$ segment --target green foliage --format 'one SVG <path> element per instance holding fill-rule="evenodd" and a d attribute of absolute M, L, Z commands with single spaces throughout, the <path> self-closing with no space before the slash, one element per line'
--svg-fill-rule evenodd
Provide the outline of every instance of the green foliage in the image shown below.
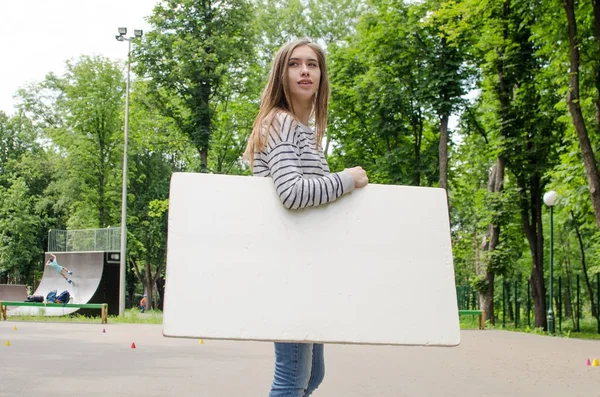
<path fill-rule="evenodd" d="M 5 177 L 11 173 L 11 165 L 16 165 L 21 156 L 31 151 L 39 151 L 39 146 L 35 141 L 37 137 L 29 119 L 21 115 L 13 117 L 8 117 L 4 112 L 0 111 L 0 178 Z M 5 182 L 0 179 L 0 183 Z"/>
<path fill-rule="evenodd" d="M 538 327 L 530 328 L 528 325 L 523 332 L 528 333 L 535 335 L 545 335 L 547 334 L 545 330 L 541 327 Z"/>
<path fill-rule="evenodd" d="M 163 316 L 161 311 L 153 310 L 147 310 L 144 314 L 140 314 L 139 310 L 135 309 L 126 309 L 124 316 L 108 316 L 108 323 L 111 324 L 125 323 L 134 324 L 162 324 L 163 320 Z M 62 322 L 85 323 L 100 323 L 100 316 L 84 316 L 78 313 L 62 316 L 45 316 L 40 311 L 39 315 L 27 316 L 11 316 L 11 321 L 26 321 L 49 322 Z"/>
<path fill-rule="evenodd" d="M 124 87 L 122 75 L 119 66 L 106 58 L 82 56 L 76 63 L 67 62 L 65 75 L 61 77 L 49 74 L 44 81 L 28 91 L 20 91 L 24 103 L 22 107 L 35 122 L 37 128 L 41 128 L 44 137 L 51 140 L 50 150 L 54 151 L 58 177 L 52 182 L 56 185 L 48 188 L 61 192 L 62 200 L 69 202 L 69 226 L 76 228 L 81 227 L 104 227 L 115 224 L 118 218 L 119 188 L 120 175 L 114 172 L 122 155 L 122 103 Z"/>
<path fill-rule="evenodd" d="M 148 100 L 146 93 L 148 88 L 147 81 L 140 80 L 133 83 L 130 104 L 130 138 L 129 161 L 128 206 L 127 220 L 128 228 L 128 264 L 135 263 L 140 273 L 135 273 L 144 287 L 142 291 L 150 293 L 154 276 L 162 274 L 166 261 L 166 247 L 169 186 L 171 174 L 187 170 L 194 162 L 193 157 L 196 150 L 189 145 L 189 141 L 176 127 L 174 121 L 163 115 L 152 101 Z M 129 283 L 135 283 L 134 271 L 130 270 Z"/>
<path fill-rule="evenodd" d="M 10 118 L 0 111 L 0 282 L 24 282 L 35 274 L 42 259 L 43 246 L 48 228 L 53 228 L 61 222 L 64 211 L 64 204 L 52 200 L 57 197 L 48 189 L 55 163 L 44 151 L 38 140 L 38 135 L 33 122 L 21 113 Z"/>
<path fill-rule="evenodd" d="M 455 24 L 462 19 L 452 6 L 456 1 L 430 0 L 421 4 L 413 9 L 419 22 L 415 24 L 413 35 L 417 36 L 417 41 L 425 55 L 421 68 L 421 74 L 424 74 L 424 83 L 420 88 L 424 91 L 427 98 L 426 103 L 440 116 L 449 115 L 456 110 L 463 101 L 462 96 L 466 93 L 471 78 L 475 72 L 472 66 L 467 62 L 470 58 L 468 48 L 470 44 L 463 34 L 457 35 L 447 30 L 447 27 Z"/>
<path fill-rule="evenodd" d="M 486 291 L 489 286 L 489 282 L 485 280 L 483 276 L 476 276 L 472 279 L 471 284 L 472 288 L 476 291 L 480 293 Z"/>
<path fill-rule="evenodd" d="M 168 199 L 166 200 L 154 200 L 149 202 L 149 209 L 148 216 L 151 218 L 159 218 L 163 216 L 168 210 L 168 203 L 169 203 Z"/>
<path fill-rule="evenodd" d="M 34 198 L 30 196 L 25 181 L 21 178 L 10 180 L 11 186 L 7 188 L 0 186 L 0 271 L 10 271 L 13 277 L 22 275 L 27 276 L 36 259 L 40 260 L 40 251 L 32 248 L 37 246 L 38 229 L 42 223 L 39 215 L 33 212 Z"/>
<path fill-rule="evenodd" d="M 368 12 L 362 14 L 358 22 L 356 33 L 349 38 L 348 45 L 331 48 L 331 62 L 332 100 L 329 133 L 333 148 L 330 159 L 333 170 L 359 165 L 366 169 L 372 182 L 392 184 L 433 185 L 437 182 L 437 151 L 438 143 L 433 122 L 434 114 L 426 112 L 426 93 L 422 88 L 427 85 L 425 75 L 420 72 L 425 62 L 421 46 L 413 33 L 418 16 L 414 16 L 411 9 L 400 1 L 388 2 L 373 2 Z"/>
<path fill-rule="evenodd" d="M 236 95 L 234 100 L 221 103 L 217 106 L 217 111 L 214 118 L 214 131 L 211 137 L 210 143 L 211 151 L 209 155 L 208 169 L 219 174 L 249 174 L 249 172 L 241 161 L 241 157 L 245 149 L 247 141 L 247 137 L 252 128 L 252 124 L 258 111 L 258 103 L 250 98 L 258 98 L 260 93 L 256 89 L 254 92 L 249 91 L 241 95 Z"/>
<path fill-rule="evenodd" d="M 254 12 L 246 0 L 223 0 L 208 2 L 197 0 L 165 0 L 157 5 L 148 20 L 154 29 L 145 34 L 141 44 L 134 47 L 135 69 L 139 75 L 149 77 L 147 94 L 154 102 L 161 114 L 170 118 L 196 149 L 200 157 L 199 169 L 206 170 L 210 138 L 215 129 L 215 109 L 219 103 L 230 100 L 241 88 L 252 63 L 254 34 L 251 23 Z"/>

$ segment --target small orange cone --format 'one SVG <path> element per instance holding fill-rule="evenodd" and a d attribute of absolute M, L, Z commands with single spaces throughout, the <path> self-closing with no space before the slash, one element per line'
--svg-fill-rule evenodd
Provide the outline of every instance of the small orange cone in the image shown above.
<path fill-rule="evenodd" d="M 8 346 L 6 347 L 10 346 L 10 344 L 9 340 L 6 340 L 5 346 Z"/>
<path fill-rule="evenodd" d="M 589 357 L 586 361 L 586 365 L 585 363 L 586 366 L 591 366 L 591 363 Z"/>
<path fill-rule="evenodd" d="M 599 366 L 599 362 L 597 358 L 594 358 L 593 362 L 592 360 L 592 366 Z"/>
<path fill-rule="evenodd" d="M 131 346 L 132 349 L 136 348 L 136 347 L 135 343 L 132 343 Z"/>
<path fill-rule="evenodd" d="M 201 338 L 198 343 L 200 344 L 204 344 L 203 340 Z"/>

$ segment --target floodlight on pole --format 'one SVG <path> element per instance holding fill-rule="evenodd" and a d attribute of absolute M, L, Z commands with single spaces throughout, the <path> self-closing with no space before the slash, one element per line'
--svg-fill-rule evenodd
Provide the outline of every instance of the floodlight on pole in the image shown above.
<path fill-rule="evenodd" d="M 136 39 L 141 38 L 143 33 L 142 30 L 135 30 L 134 37 L 126 37 L 127 30 L 124 26 L 117 29 L 120 34 L 115 37 L 119 41 L 128 41 L 127 67 L 126 96 L 124 126 L 123 168 L 122 197 L 121 232 L 120 257 L 119 311 L 119 316 L 123 316 L 125 311 L 125 294 L 127 243 L 127 228 L 126 224 L 127 212 L 127 159 L 128 137 L 129 98 L 130 82 L 131 48 L 131 42 Z"/>

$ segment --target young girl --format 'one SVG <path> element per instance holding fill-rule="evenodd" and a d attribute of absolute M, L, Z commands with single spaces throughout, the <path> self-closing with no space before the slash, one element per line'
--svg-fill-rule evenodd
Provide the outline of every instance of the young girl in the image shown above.
<path fill-rule="evenodd" d="M 245 154 L 251 165 L 255 176 L 271 177 L 283 205 L 286 209 L 297 209 L 324 204 L 335 200 L 357 188 L 365 187 L 369 183 L 365 172 L 360 166 L 331 174 L 321 146 L 327 123 L 327 115 L 330 90 L 324 52 L 319 46 L 307 40 L 298 40 L 285 45 L 277 52 L 262 96 L 259 113 L 254 123 Z M 269 397 L 309 397 L 324 379 L 323 344 L 301 343 L 283 343 L 275 342 L 275 373 Z M 316 127 L 314 131 L 308 126 L 312 118 Z"/>

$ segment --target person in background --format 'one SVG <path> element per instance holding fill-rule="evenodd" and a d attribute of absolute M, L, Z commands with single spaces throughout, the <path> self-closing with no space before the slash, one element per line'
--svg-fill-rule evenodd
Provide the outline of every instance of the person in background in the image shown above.
<path fill-rule="evenodd" d="M 140 302 L 140 309 L 141 313 L 144 313 L 146 309 L 147 305 L 147 294 L 144 294 Z"/>
<path fill-rule="evenodd" d="M 67 275 L 73 275 L 73 272 L 58 263 L 55 255 L 51 253 L 49 254 L 53 257 L 47 261 L 46 266 L 48 266 L 55 270 L 58 273 L 71 285 L 72 281 Z"/>

